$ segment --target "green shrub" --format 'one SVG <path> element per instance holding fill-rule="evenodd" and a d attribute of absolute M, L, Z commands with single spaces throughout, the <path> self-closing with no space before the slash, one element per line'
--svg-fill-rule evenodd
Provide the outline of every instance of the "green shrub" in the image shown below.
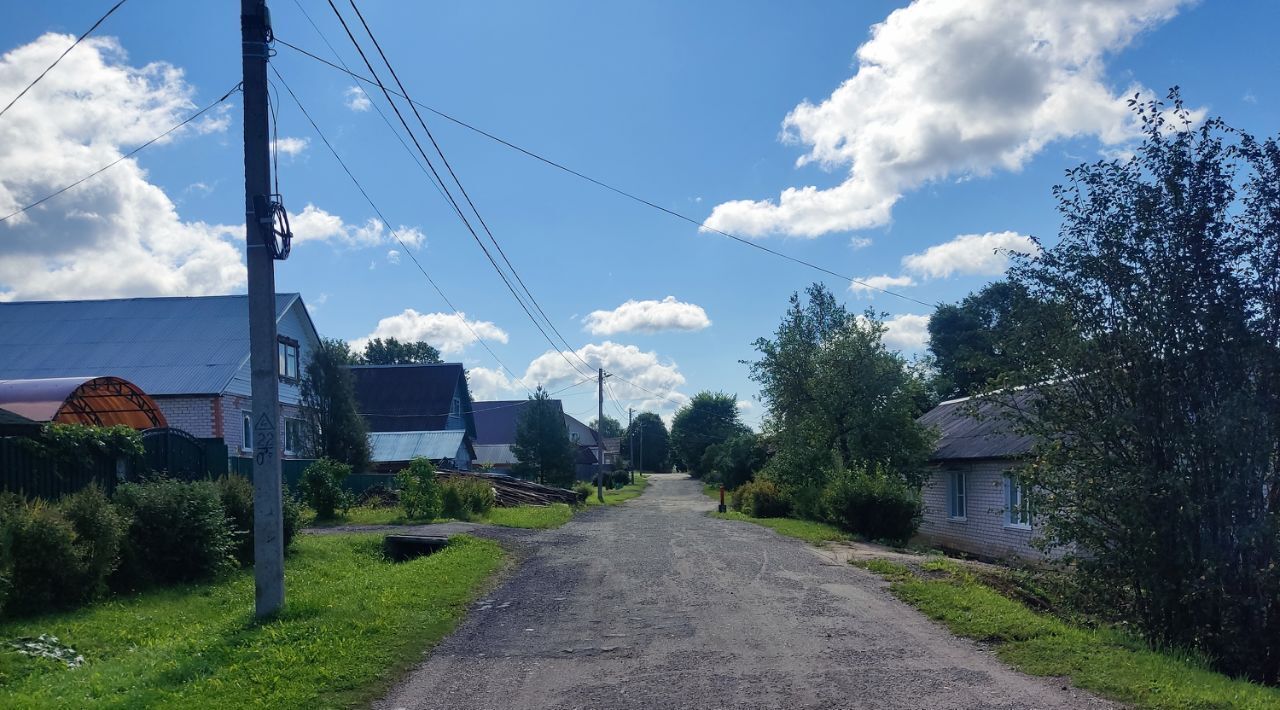
<path fill-rule="evenodd" d="M 11 588 L 5 607 L 5 613 L 22 615 L 72 606 L 88 597 L 91 591 L 84 586 L 86 564 L 83 546 L 77 545 L 75 529 L 56 507 L 38 500 L 14 508 L 6 512 L 4 530 L 12 557 Z"/>
<path fill-rule="evenodd" d="M 235 566 L 236 535 L 222 505 L 218 487 L 210 481 L 184 482 L 162 479 L 140 484 L 125 484 L 116 490 L 116 503 L 131 516 L 121 566 L 116 579 L 117 587 L 134 588 L 148 585 L 204 580 L 217 576 Z"/>
<path fill-rule="evenodd" d="M 328 458 L 322 458 L 309 465 L 303 472 L 299 486 L 299 490 L 303 501 L 316 512 L 317 519 L 331 519 L 339 512 L 346 513 L 352 502 L 352 497 L 342 485 L 351 472 L 350 466 Z"/>
<path fill-rule="evenodd" d="M 435 467 L 429 460 L 420 457 L 413 460 L 408 467 L 397 473 L 396 480 L 400 493 L 401 505 L 407 517 L 413 519 L 433 519 L 440 516 L 442 505 L 440 485 L 437 481 Z"/>
<path fill-rule="evenodd" d="M 470 519 L 470 513 L 463 500 L 461 489 L 451 481 L 445 481 L 441 486 L 441 513 L 443 517 L 464 520 Z"/>
<path fill-rule="evenodd" d="M 253 514 L 254 490 L 251 482 L 245 477 L 233 473 L 221 477 L 216 481 L 222 506 L 236 537 L 236 544 L 234 554 L 238 562 L 245 567 L 252 566 L 254 559 L 254 519 Z M 301 506 L 286 488 L 282 493 L 282 505 L 283 545 L 285 549 L 289 548 L 300 524 L 302 514 Z"/>
<path fill-rule="evenodd" d="M 804 485 L 787 492 L 792 504 L 791 514 L 795 517 L 808 520 L 821 521 L 826 521 L 827 517 L 823 502 L 823 488 L 816 486 Z"/>
<path fill-rule="evenodd" d="M 765 479 L 757 479 L 741 485 L 733 491 L 732 501 L 734 509 L 758 518 L 786 517 L 791 509 L 791 502 L 782 490 L 772 481 Z"/>
<path fill-rule="evenodd" d="M 868 469 L 864 467 L 852 468 L 837 466 L 829 474 L 828 483 L 823 493 L 823 506 L 830 522 L 846 530 L 868 538 L 904 542 L 915 533 L 921 519 L 921 506 L 918 494 L 902 480 L 879 467 Z"/>
<path fill-rule="evenodd" d="M 76 544 L 82 550 L 84 567 L 82 583 L 86 598 L 96 598 L 107 591 L 107 580 L 119 565 L 127 522 L 98 485 L 92 485 L 60 500 L 57 506 L 76 534 Z"/>
<path fill-rule="evenodd" d="M 595 490 L 590 484 L 584 481 L 581 481 L 574 484 L 572 489 L 577 496 L 579 503 L 585 502 L 587 498 L 594 494 Z"/>
<path fill-rule="evenodd" d="M 464 501 L 467 508 L 473 515 L 482 516 L 492 510 L 496 502 L 494 488 L 486 481 L 468 478 L 452 482 L 461 488 Z"/>

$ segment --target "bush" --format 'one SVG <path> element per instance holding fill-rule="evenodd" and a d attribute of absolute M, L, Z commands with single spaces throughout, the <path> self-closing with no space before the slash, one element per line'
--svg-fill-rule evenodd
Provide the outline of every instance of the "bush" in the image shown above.
<path fill-rule="evenodd" d="M 921 519 L 921 504 L 917 493 L 902 480 L 879 467 L 868 469 L 864 467 L 849 469 L 839 465 L 830 472 L 827 485 L 823 493 L 823 506 L 830 522 L 847 531 L 854 532 L 867 538 L 904 542 L 914 535 Z"/>
<path fill-rule="evenodd" d="M 147 585 L 205 580 L 217 576 L 235 566 L 236 535 L 222 505 L 218 487 L 210 481 L 184 482 L 162 479 L 142 484 L 124 484 L 116 491 L 116 502 L 131 515 L 121 567 L 117 575 L 117 586 L 135 588 Z"/>
<path fill-rule="evenodd" d="M 828 517 L 824 508 L 823 494 L 824 488 L 811 485 L 805 485 L 786 492 L 792 503 L 792 516 L 802 519 L 818 521 L 826 521 Z"/>
<path fill-rule="evenodd" d="M 400 501 L 406 517 L 416 519 L 433 519 L 440 516 L 442 505 L 440 485 L 437 481 L 435 467 L 429 460 L 420 457 L 413 460 L 408 467 L 400 471 L 395 478 L 400 492 Z"/>
<path fill-rule="evenodd" d="M 441 487 L 442 513 L 444 517 L 467 520 L 486 514 L 493 508 L 495 500 L 492 487 L 486 481 L 470 478 L 454 478 L 443 482 Z"/>
<path fill-rule="evenodd" d="M 303 472 L 299 487 L 302 500 L 316 512 L 317 519 L 333 519 L 339 511 L 345 514 L 352 504 L 352 496 L 342 485 L 351 472 L 350 466 L 328 458 L 322 458 L 309 465 Z"/>
<path fill-rule="evenodd" d="M 254 559 L 254 519 L 253 514 L 254 490 L 251 482 L 245 477 L 234 474 L 221 476 L 216 482 L 222 506 L 231 526 L 236 539 L 234 554 L 241 566 L 252 566 Z M 302 514 L 301 507 L 286 488 L 282 493 L 282 504 L 283 546 L 287 550 L 290 546 L 299 526 Z"/>
<path fill-rule="evenodd" d="M 758 518 L 785 517 L 791 511 L 791 501 L 776 484 L 766 479 L 758 479 L 739 486 L 733 491 L 732 502 L 734 509 Z"/>
<path fill-rule="evenodd" d="M 84 584 L 86 566 L 83 546 L 78 545 L 74 528 L 58 509 L 39 500 L 13 507 L 5 513 L 4 536 L 7 540 L 12 561 L 10 576 L 11 589 L 5 607 L 6 613 L 22 615 L 71 606 L 87 598 L 90 592 Z"/>
<path fill-rule="evenodd" d="M 107 580 L 119 565 L 127 522 L 98 485 L 92 485 L 60 500 L 58 507 L 76 534 L 76 543 L 83 555 L 82 583 L 86 599 L 97 598 L 107 591 Z"/>
<path fill-rule="evenodd" d="M 583 480 L 574 484 L 572 489 L 577 496 L 579 503 L 585 502 L 587 498 L 594 494 L 595 490 L 593 486 Z"/>

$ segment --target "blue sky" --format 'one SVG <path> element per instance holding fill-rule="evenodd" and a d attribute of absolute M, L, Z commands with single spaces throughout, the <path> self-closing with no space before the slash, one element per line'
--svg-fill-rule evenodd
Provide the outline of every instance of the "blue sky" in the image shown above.
<path fill-rule="evenodd" d="M 1130 139 L 1121 98 L 1129 89 L 1181 87 L 1189 105 L 1257 134 L 1274 134 L 1280 53 L 1269 32 L 1280 22 L 1280 5 L 1262 0 L 1193 3 L 1148 0 L 1039 8 L 1032 2 L 895 2 L 399 3 L 364 0 L 362 9 L 413 96 L 516 143 L 667 207 L 850 276 L 873 279 L 924 302 L 954 301 L 999 275 L 994 247 L 1026 248 L 1028 234 L 1052 243 L 1058 222 L 1050 190 L 1072 164 L 1122 153 Z M 757 390 L 738 361 L 752 356 L 751 341 L 774 330 L 790 293 L 821 279 L 857 310 L 869 306 L 890 314 L 893 344 L 914 355 L 929 309 L 782 261 L 614 195 L 429 115 L 427 119 L 491 229 L 550 318 L 583 357 L 677 401 L 702 389 L 724 390 L 749 403 Z M 216 293 L 242 291 L 240 102 L 235 97 L 203 122 L 0 229 L 0 297 L 8 299 Z M 0 207 L 18 206 L 118 156 L 223 93 L 240 79 L 237 3 L 129 1 L 22 101 L 0 121 Z M 279 131 L 298 151 L 281 157 L 279 179 L 299 237 L 292 258 L 278 266 L 278 288 L 303 293 L 323 334 L 355 341 L 373 334 L 422 335 L 474 369 L 483 397 L 523 396 L 423 279 L 351 184 L 286 95 L 280 98 Z M 396 228 L 403 225 L 419 259 L 507 367 L 528 381 L 559 389 L 580 380 L 527 320 L 468 234 L 374 111 L 352 109 L 349 78 L 281 46 L 273 61 Z M 62 2 L 10 5 L 0 32 L 0 94 L 7 101 L 69 42 L 99 16 L 109 2 Z M 292 0 L 271 2 L 276 36 L 329 57 L 329 50 Z M 301 2 L 349 65 L 360 63 L 325 2 Z M 621 404 L 671 411 L 671 403 L 614 381 Z M 590 419 L 595 394 L 585 384 L 563 393 L 568 411 Z M 743 403 L 746 421 L 758 423 L 762 407 Z M 814 186 L 787 199 L 782 190 Z"/>

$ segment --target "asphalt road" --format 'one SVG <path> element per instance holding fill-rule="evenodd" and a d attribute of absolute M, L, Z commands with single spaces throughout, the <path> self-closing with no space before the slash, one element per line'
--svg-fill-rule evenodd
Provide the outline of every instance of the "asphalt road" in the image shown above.
<path fill-rule="evenodd" d="M 584 513 L 560 529 L 533 534 L 474 531 L 500 537 L 520 551 L 521 561 L 501 584 L 471 611 L 466 621 L 376 707 L 383 708 L 965 708 L 1094 708 L 1111 706 L 1056 679 L 1031 678 L 1014 671 L 974 643 L 957 638 L 892 597 L 879 577 L 847 565 L 832 565 L 802 543 L 749 523 L 718 520 L 704 514 L 714 506 L 695 482 L 678 475 L 656 475 L 645 495 L 626 504 Z"/>

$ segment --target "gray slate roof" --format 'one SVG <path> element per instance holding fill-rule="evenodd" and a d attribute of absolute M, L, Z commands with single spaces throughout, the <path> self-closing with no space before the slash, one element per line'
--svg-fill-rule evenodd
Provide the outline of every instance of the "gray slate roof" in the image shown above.
<path fill-rule="evenodd" d="M 1014 458 L 1030 453 L 1036 442 L 1035 437 L 1016 432 L 1004 415 L 1008 406 L 1025 405 L 1032 393 L 1020 392 L 1009 396 L 1008 403 L 1003 403 L 990 399 L 965 398 L 944 402 L 918 419 L 918 423 L 935 430 L 940 435 L 931 460 L 938 461 L 1001 458 Z"/>
<path fill-rule="evenodd" d="M 103 300 L 0 302 L 0 379 L 30 379 L 89 376 L 117 376 L 134 383 L 149 395 L 221 394 L 249 357 L 248 309 L 246 295 L 225 296 L 140 298 Z M 300 296 L 296 293 L 276 295 L 276 311 L 278 320 Z"/>

